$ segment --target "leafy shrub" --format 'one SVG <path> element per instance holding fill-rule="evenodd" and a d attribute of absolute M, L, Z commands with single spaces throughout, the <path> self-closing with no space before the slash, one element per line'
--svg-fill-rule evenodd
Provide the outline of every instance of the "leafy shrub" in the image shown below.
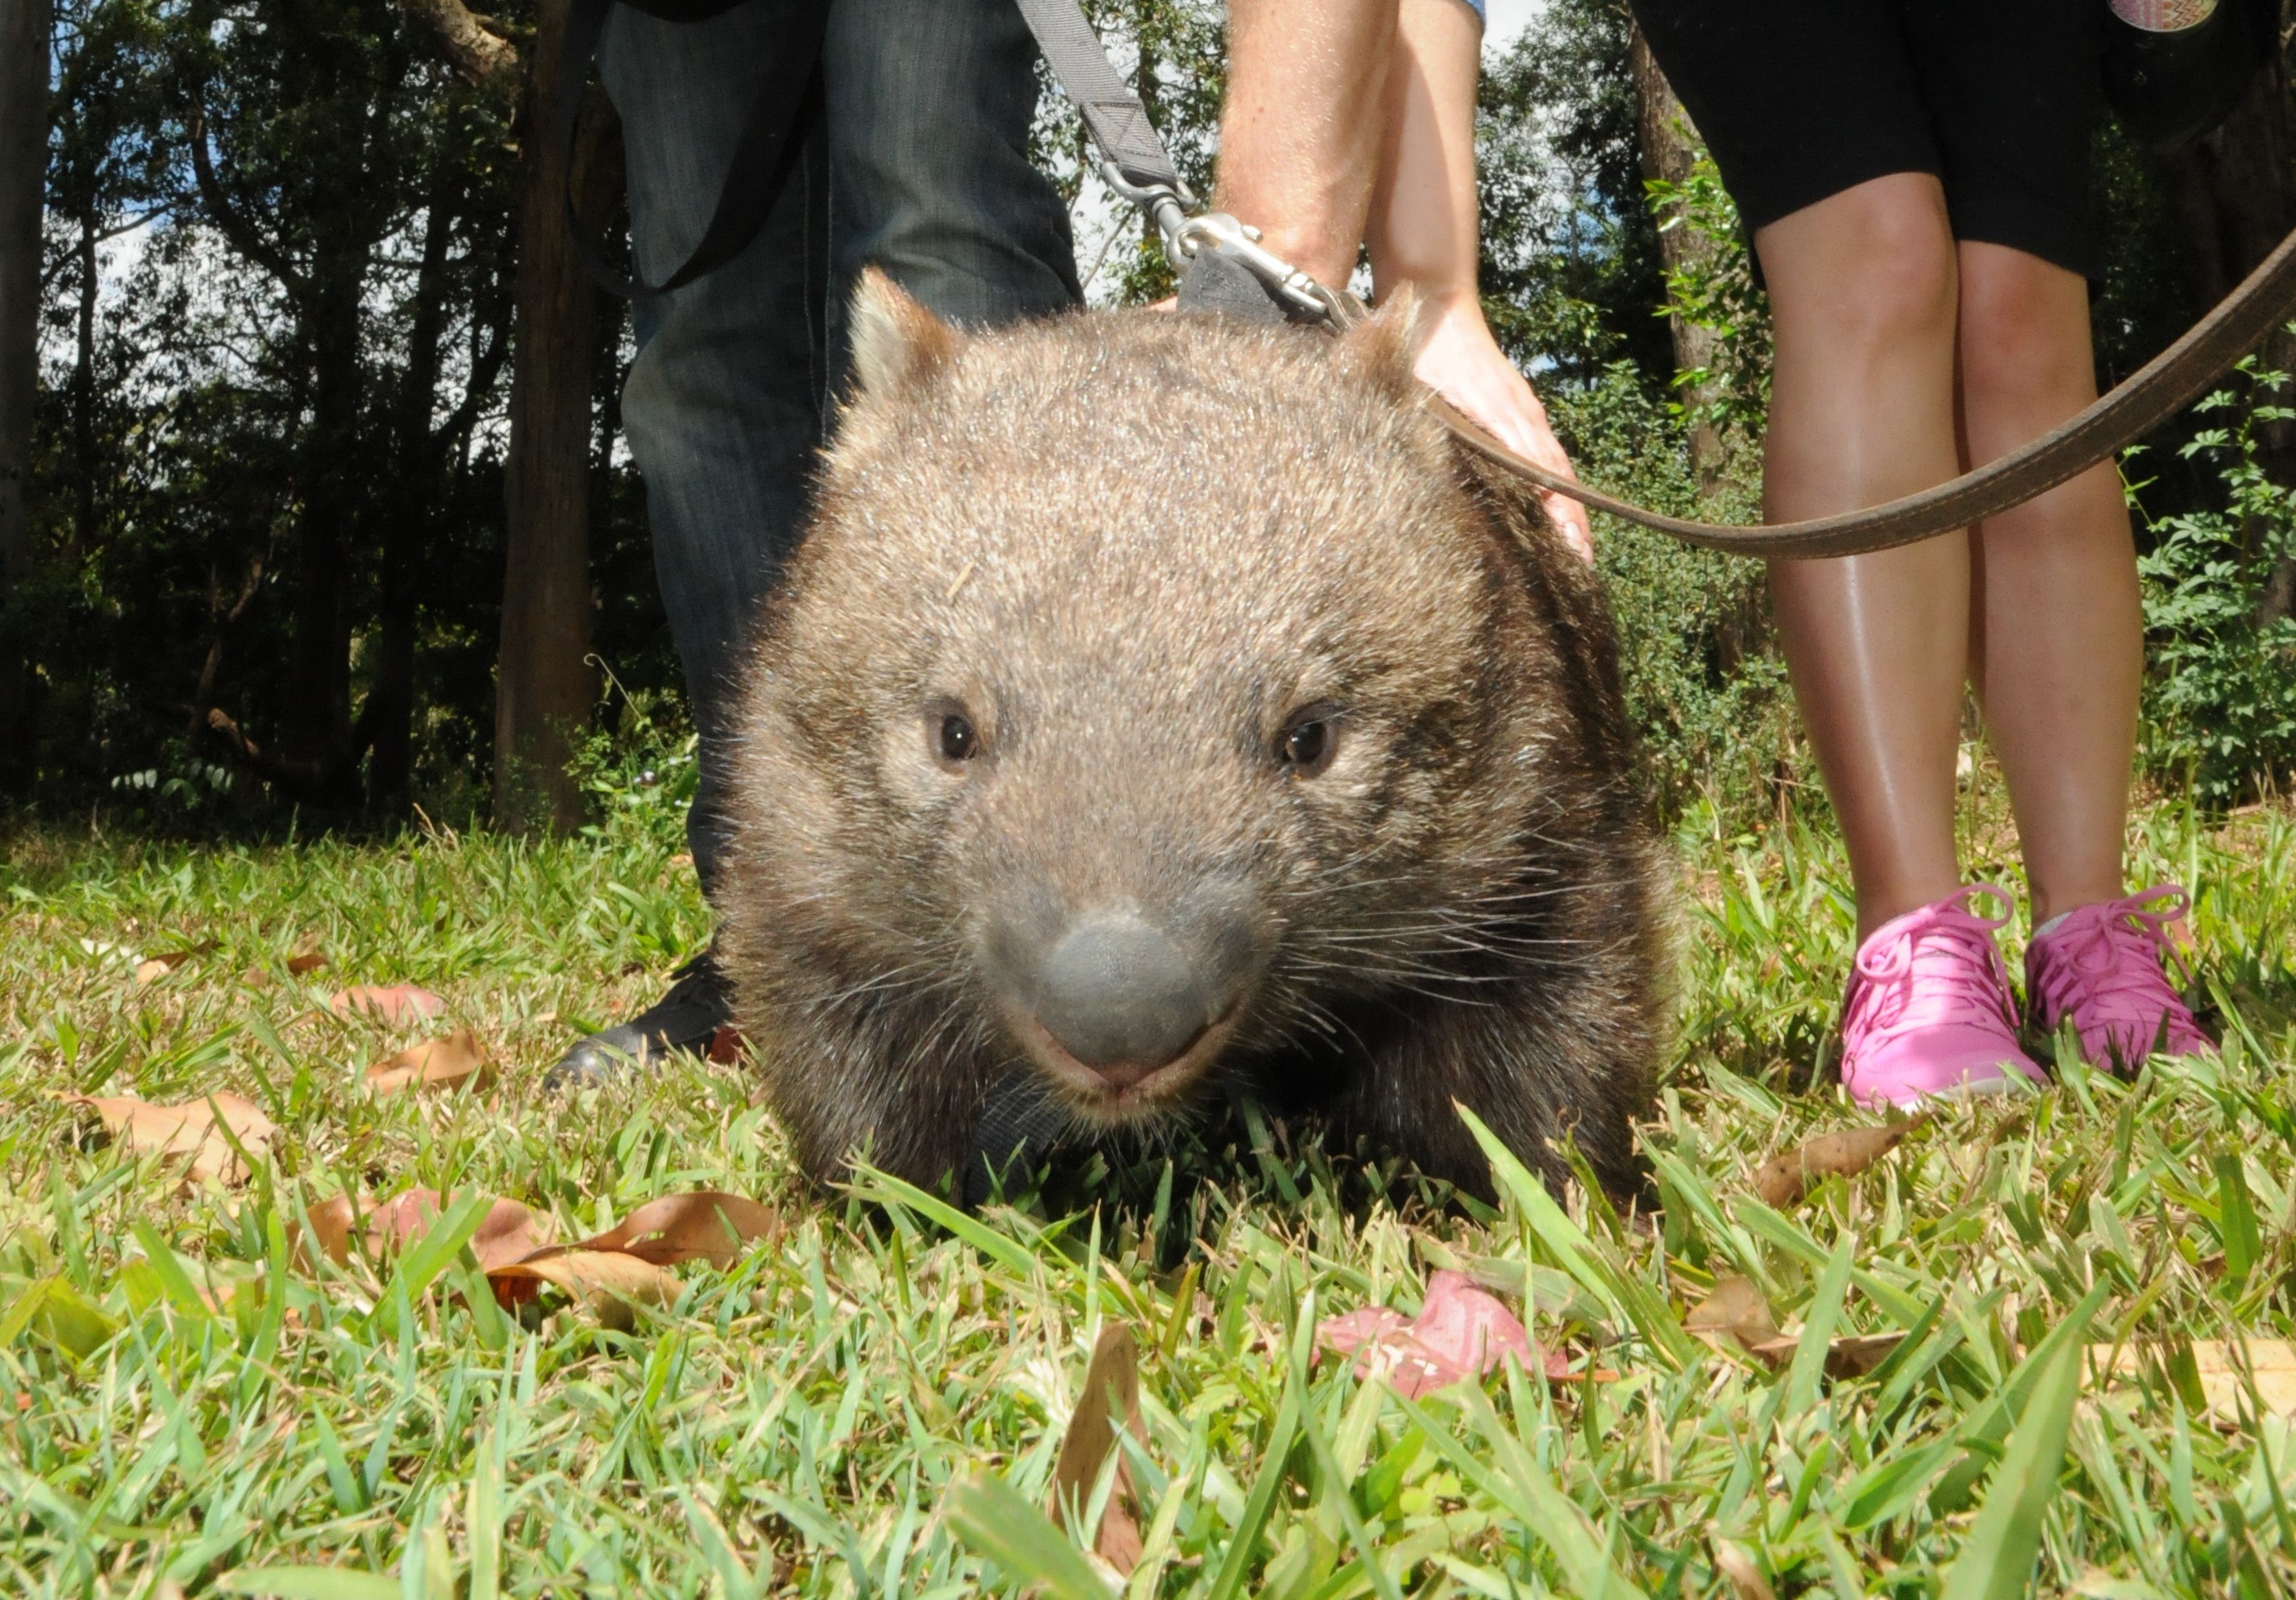
<path fill-rule="evenodd" d="M 2296 619 L 2271 611 L 2263 600 L 2276 569 L 2296 558 L 2296 491 L 2272 482 L 2259 459 L 2261 426 L 2296 420 L 2296 409 L 2265 399 L 2287 385 L 2288 373 L 2263 369 L 2252 357 L 2237 368 L 2250 389 L 2245 406 L 2233 390 L 2218 390 L 2194 408 L 2204 415 L 2232 411 L 2229 424 L 2202 430 L 2180 452 L 2214 465 L 2225 504 L 2152 521 L 2153 548 L 2140 559 L 2150 664 L 2145 693 L 2144 755 L 2147 767 L 2159 775 L 2184 779 L 2204 804 L 2227 806 L 2296 770 Z"/>
<path fill-rule="evenodd" d="M 1770 391 L 1773 333 L 1767 293 L 1758 285 L 1738 211 L 1710 157 L 1701 149 L 1684 184 L 1652 180 L 1645 185 L 1646 198 L 1661 234 L 1685 229 L 1699 237 L 1696 247 L 1682 251 L 1665 274 L 1666 312 L 1710 336 L 1710 351 L 1705 363 L 1677 372 L 1673 380 L 1682 414 L 1692 426 L 1702 423 L 1742 449 L 1765 431 Z"/>
<path fill-rule="evenodd" d="M 684 849 L 686 816 L 699 781 L 698 737 L 689 723 L 682 697 L 673 692 L 629 691 L 608 670 L 603 701 L 619 697 L 622 705 L 607 727 L 591 733 L 582 741 L 568 768 L 587 799 L 594 819 L 582 829 L 583 835 L 615 842 L 644 842 L 669 854 Z"/>
<path fill-rule="evenodd" d="M 1693 548 L 1661 535 L 1596 513 L 1598 560 L 1619 630 L 1628 699 L 1662 805 L 1672 813 L 1702 792 L 1726 810 L 1767 801 L 1783 762 L 1791 760 L 1790 704 L 1768 622 L 1765 568 L 1759 562 Z M 1586 480 L 1660 511 L 1725 521 L 1751 520 L 1751 493 L 1733 484 L 1702 498 L 1694 483 L 1682 409 L 1649 395 L 1631 364 L 1621 362 L 1592 384 L 1555 390 L 1546 398 L 1558 431 Z"/>

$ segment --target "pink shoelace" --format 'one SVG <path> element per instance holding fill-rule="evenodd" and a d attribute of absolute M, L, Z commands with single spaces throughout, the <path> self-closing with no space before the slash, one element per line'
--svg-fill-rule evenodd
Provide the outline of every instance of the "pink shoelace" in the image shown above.
<path fill-rule="evenodd" d="M 2122 898 L 2073 911 L 2059 926 L 2035 940 L 2028 956 L 2029 1000 L 2038 1022 L 2053 1030 L 2070 1013 L 2092 1057 L 2113 1048 L 2131 1063 L 2160 1046 L 2177 1054 L 2212 1048 L 2164 972 L 2164 956 L 2188 985 L 2194 972 L 2168 930 L 2190 907 L 2188 892 L 2179 885 L 2161 883 Z"/>
<path fill-rule="evenodd" d="M 2005 923 L 2012 901 L 2006 890 L 1990 883 L 1972 885 L 1904 921 L 1886 938 L 1872 938 L 1857 954 L 1842 1025 L 1845 1060 L 1855 1060 L 1875 1044 L 1909 1029 L 1997 1022 L 2013 1039 L 2016 1029 L 2006 971 L 1991 933 Z M 1991 896 L 2004 909 L 1999 916 L 1984 917 L 1969 909 L 1971 900 L 1980 894 Z"/>

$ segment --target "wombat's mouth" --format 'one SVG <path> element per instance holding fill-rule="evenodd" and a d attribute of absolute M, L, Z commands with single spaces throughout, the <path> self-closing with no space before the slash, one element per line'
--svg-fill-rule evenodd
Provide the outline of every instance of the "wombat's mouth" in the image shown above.
<path fill-rule="evenodd" d="M 1123 1063 L 1096 1068 L 1084 1063 L 1062 1046 L 1043 1025 L 1026 1014 L 1013 1016 L 1013 1030 L 1029 1056 L 1054 1082 L 1071 1111 L 1086 1119 L 1111 1125 L 1134 1121 L 1157 1113 L 1189 1095 L 1221 1055 L 1234 1033 L 1240 1006 L 1235 1006 L 1198 1032 L 1178 1054 L 1161 1063 Z"/>

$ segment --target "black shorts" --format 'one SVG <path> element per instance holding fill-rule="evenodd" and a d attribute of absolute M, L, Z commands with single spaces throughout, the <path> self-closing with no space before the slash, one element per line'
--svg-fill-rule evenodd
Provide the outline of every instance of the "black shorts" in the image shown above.
<path fill-rule="evenodd" d="M 1940 178 L 1956 238 L 2010 245 L 2095 280 L 2102 267 L 2088 189 L 2089 147 L 2102 110 L 2101 66 L 2106 8 L 2102 0 L 1632 0 L 1632 8 L 1655 56 L 1706 144 L 1750 231 L 1873 177 L 1915 170 Z"/>

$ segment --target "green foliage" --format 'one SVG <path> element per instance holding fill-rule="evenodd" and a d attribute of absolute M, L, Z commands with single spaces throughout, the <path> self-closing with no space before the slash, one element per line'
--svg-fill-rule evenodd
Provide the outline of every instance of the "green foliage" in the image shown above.
<path fill-rule="evenodd" d="M 2106 1594 L 2273 1593 L 2296 1580 L 2288 1426 L 2193 1374 L 2193 1342 L 2295 1337 L 2296 815 L 2272 808 L 2224 823 L 2163 808 L 2136 819 L 2136 872 L 2194 877 L 2201 974 L 2228 1034 L 2226 1059 L 2161 1063 L 2129 1082 L 2069 1064 L 2045 1095 L 1948 1108 L 1868 1174 L 1826 1179 L 1790 1211 L 1755 1199 L 1752 1169 L 1813 1134 L 1867 1121 L 1831 1091 L 1790 1094 L 1837 1005 L 1853 931 L 1840 845 L 1816 832 L 1685 842 L 1682 1040 L 1644 1138 L 1664 1211 L 1637 1221 L 1524 1187 L 1497 1211 L 1350 1195 L 1300 1129 L 1275 1127 L 1238 1151 L 1127 1153 L 1103 1184 L 1062 1201 L 1031 1186 L 972 1218 L 881 1176 L 826 1196 L 802 1185 L 748 1069 L 675 1057 L 643 1087 L 549 1102 L 537 1078 L 574 1032 L 658 993 L 665 942 L 707 925 L 690 881 L 634 835 L 525 844 L 484 834 L 258 851 L 96 843 L 35 832 L 0 843 L 0 1591 L 35 1596 L 160 1594 L 877 1596 L 1093 1592 L 1092 1523 L 1055 1535 L 1041 1508 L 1090 1350 L 1112 1320 L 1139 1339 L 1142 1428 L 1126 1445 L 1144 1552 L 1130 1597 L 1742 1594 L 1748 1568 L 1781 1596 L 2025 1592 Z M 729 1267 L 680 1266 L 681 1293 L 620 1333 L 558 1302 L 499 1315 L 459 1252 L 404 1301 L 359 1275 L 294 1263 L 303 1207 L 338 1194 L 385 1199 L 413 1185 L 524 1201 L 575 1239 L 673 1191 L 717 1186 L 774 1200 L 789 1226 Z M 1568 1378 L 1532 1366 L 1407 1402 L 1310 1348 L 1316 1318 L 1382 1304 L 1410 1315 L 1436 1267 L 1458 1268 L 1511 1298 Z M 250 1095 L 282 1128 L 275 1153 L 243 1190 L 195 1188 L 91 1136 L 56 1090 L 135 1093 L 165 1102 L 225 1088 Z M 497 1088 L 425 1101 L 367 1096 L 363 1069 L 416 1035 L 325 1011 L 334 985 L 421 981 L 494 1051 Z M 1750 1278 L 1799 1345 L 1776 1371 L 1688 1342 L 1679 1320 L 1725 1275 Z M 1826 1373 L 1827 1334 L 1899 1339 L 1878 1371 Z M 155 982 L 135 984 L 128 943 L 200 951 Z M 334 965 L 299 980 L 283 959 L 312 941 Z"/>
<path fill-rule="evenodd" d="M 681 697 L 654 690 L 628 691 L 608 669 L 603 702 L 609 704 L 619 694 L 622 707 L 607 726 L 596 727 L 582 741 L 569 766 L 595 819 L 583 829 L 586 835 L 621 844 L 650 846 L 671 854 L 684 848 L 686 817 L 699 781 L 698 735 L 688 724 Z"/>
<path fill-rule="evenodd" d="M 222 806 L 234 788 L 234 773 L 221 764 L 188 759 L 168 772 L 156 767 L 114 775 L 110 784 L 114 796 L 129 802 L 128 816 L 139 825 L 151 825 L 170 813 L 190 817 Z M 152 808 L 149 814 L 141 808 L 145 803 Z"/>
<path fill-rule="evenodd" d="M 1628 704 L 1641 738 L 1645 766 L 1669 815 L 1702 794 L 1734 811 L 1767 801 L 1781 768 L 1791 769 L 1790 706 L 1783 668 L 1770 643 L 1765 572 L 1762 564 L 1699 550 L 1597 512 L 1596 555 L 1618 629 Z M 1652 398 L 1631 366 L 1620 362 L 1595 383 L 1550 390 L 1546 401 L 1559 433 L 1586 480 L 1646 505 L 1683 515 L 1750 521 L 1753 508 L 1742 490 L 1726 485 L 1720 495 L 1701 496 L 1691 466 L 1680 407 Z"/>
<path fill-rule="evenodd" d="M 1663 277 L 1656 230 L 1644 201 L 1625 8 L 1604 0 L 1553 0 L 1504 54 L 1488 60 L 1479 95 L 1477 148 L 1482 239 L 1479 275 L 1487 318 L 1503 347 L 1546 392 L 1561 386 L 1599 382 L 1616 361 L 1628 360 L 1652 387 L 1661 389 L 1673 364 L 1669 333 L 1654 311 L 1663 301 Z"/>
<path fill-rule="evenodd" d="M 1712 352 L 1705 364 L 1677 371 L 1673 381 L 1683 414 L 1692 426 L 1703 424 L 1742 447 L 1758 446 L 1766 426 L 1769 402 L 1772 331 L 1767 298 L 1756 283 L 1751 252 L 1744 242 L 1739 214 L 1710 155 L 1700 150 L 1685 181 L 1678 185 L 1653 179 L 1646 185 L 1647 200 L 1661 232 L 1680 231 L 1696 236 L 1697 247 L 1683 251 L 1665 275 L 1666 308 L 1671 315 L 1712 336 Z"/>
<path fill-rule="evenodd" d="M 2146 685 L 2144 757 L 2154 772 L 2188 783 L 2195 795 L 2210 805 L 2229 805 L 2296 772 L 2296 622 L 2283 595 L 2276 611 L 2267 597 L 2296 562 L 2296 491 L 2272 481 L 2260 459 L 2264 430 L 2296 420 L 2296 411 L 2268 400 L 2290 381 L 2251 357 L 2239 364 L 2249 390 L 2244 405 L 2232 390 L 2218 390 L 2194 408 L 2203 417 L 2231 411 L 2229 423 L 2202 429 L 2181 449 L 2184 456 L 2212 464 L 2223 496 L 2220 505 L 2162 518 L 2150 525 L 2153 547 L 2140 559 L 2151 669 Z"/>

